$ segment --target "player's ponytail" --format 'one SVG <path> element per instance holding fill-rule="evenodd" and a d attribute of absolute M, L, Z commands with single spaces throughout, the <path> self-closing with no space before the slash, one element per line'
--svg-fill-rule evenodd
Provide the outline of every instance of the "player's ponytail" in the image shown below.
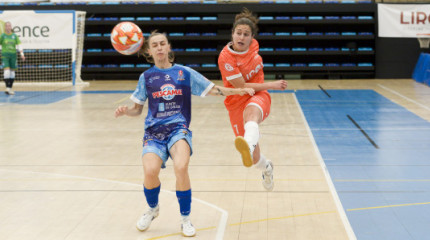
<path fill-rule="evenodd" d="M 167 41 L 168 44 L 171 45 L 169 40 L 168 39 L 166 34 L 158 32 L 158 30 L 153 30 L 150 35 L 145 41 L 141 49 L 139 50 L 138 55 L 142 55 L 145 57 L 146 61 L 150 63 L 154 63 L 154 61 L 153 57 L 149 54 L 149 50 L 150 46 L 149 44 L 152 37 L 160 35 L 164 35 L 166 37 Z M 168 54 L 168 61 L 172 63 L 172 61 L 173 63 L 175 58 L 174 56 L 174 52 L 172 51 L 171 50 Z"/>
<path fill-rule="evenodd" d="M 235 16 L 235 20 L 233 25 L 232 32 L 234 32 L 237 26 L 240 25 L 248 25 L 251 29 L 253 37 L 254 36 L 257 34 L 258 30 L 257 23 L 258 25 L 258 20 L 256 16 L 249 10 L 247 8 L 243 8 L 242 12 L 238 14 Z"/>

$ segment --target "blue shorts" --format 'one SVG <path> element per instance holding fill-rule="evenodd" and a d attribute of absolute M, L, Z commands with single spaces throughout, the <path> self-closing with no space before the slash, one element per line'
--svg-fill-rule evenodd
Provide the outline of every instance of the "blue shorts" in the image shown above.
<path fill-rule="evenodd" d="M 178 141 L 182 139 L 186 140 L 190 148 L 190 155 L 192 155 L 192 133 L 189 129 L 185 128 L 176 128 L 164 138 L 161 140 L 146 132 L 143 139 L 143 149 L 142 156 L 148 153 L 154 153 L 158 155 L 162 159 L 163 163 L 161 167 L 165 169 L 165 164 L 170 156 L 171 156 L 169 151 L 172 146 Z"/>

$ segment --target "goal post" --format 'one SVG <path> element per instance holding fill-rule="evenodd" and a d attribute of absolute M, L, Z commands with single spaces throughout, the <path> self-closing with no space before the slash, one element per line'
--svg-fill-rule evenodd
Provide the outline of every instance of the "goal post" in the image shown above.
<path fill-rule="evenodd" d="M 18 66 L 15 78 L 15 84 L 47 84 L 74 85 L 85 84 L 81 78 L 81 71 L 85 25 L 85 12 L 69 10 L 41 11 L 0 11 L 0 24 L 4 24 L 4 22 L 11 22 L 13 31 L 19 38 L 26 58 L 24 62 L 17 54 Z M 3 79 L 3 69 L 1 69 L 0 74 L 1 79 Z"/>

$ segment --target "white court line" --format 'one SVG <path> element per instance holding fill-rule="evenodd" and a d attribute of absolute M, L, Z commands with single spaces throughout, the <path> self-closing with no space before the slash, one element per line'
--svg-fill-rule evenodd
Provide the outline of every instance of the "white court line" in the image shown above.
<path fill-rule="evenodd" d="M 133 186 L 141 186 L 143 185 L 139 184 L 117 181 L 104 179 L 88 177 L 70 175 L 54 173 L 42 172 L 32 171 L 18 170 L 0 169 L 0 171 L 16 172 L 27 173 L 32 173 L 52 175 L 72 178 L 92 180 L 94 181 L 107 182 L 112 183 L 123 184 Z M 227 225 L 228 213 L 227 211 L 215 205 L 199 199 L 192 197 L 192 200 L 199 202 L 205 205 L 215 209 L 221 212 L 221 218 L 218 225 L 215 240 L 223 240 L 225 231 Z M 161 189 L 162 192 L 168 193 L 176 196 L 176 193 L 169 191 Z"/>
<path fill-rule="evenodd" d="M 349 239 L 351 240 L 355 240 L 357 239 L 350 224 L 343 207 L 335 188 L 332 180 L 328 172 L 328 170 L 326 166 L 319 150 L 317 146 L 314 138 L 307 121 L 305 117 L 301 107 L 298 101 L 295 93 L 293 93 L 294 98 L 299 110 L 308 134 L 311 141 L 315 150 L 318 160 L 322 169 L 328 185 L 338 211 L 341 219 L 343 223 Z"/>
<path fill-rule="evenodd" d="M 381 84 L 376 84 L 380 87 L 388 91 L 405 99 L 419 106 L 421 106 L 421 107 L 430 111 L 430 108 L 418 102 L 414 101 L 414 100 L 407 97 L 389 88 L 384 86 Z"/>

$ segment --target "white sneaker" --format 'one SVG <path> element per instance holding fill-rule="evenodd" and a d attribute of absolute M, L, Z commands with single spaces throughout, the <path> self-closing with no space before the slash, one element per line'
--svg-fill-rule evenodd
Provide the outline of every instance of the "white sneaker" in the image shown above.
<path fill-rule="evenodd" d="M 11 88 L 8 92 L 9 95 L 15 95 L 15 93 Z"/>
<path fill-rule="evenodd" d="M 154 208 L 149 208 L 142 216 L 138 221 L 136 225 L 137 229 L 140 231 L 144 231 L 148 229 L 151 223 L 159 214 L 159 205 L 158 205 Z"/>
<path fill-rule="evenodd" d="M 266 170 L 263 171 L 262 174 L 263 181 L 262 182 L 264 188 L 268 191 L 272 191 L 274 186 L 273 175 L 273 165 L 271 161 L 267 159 Z"/>
<path fill-rule="evenodd" d="M 5 93 L 9 95 L 9 94 L 11 90 L 10 88 L 6 88 Z"/>
<path fill-rule="evenodd" d="M 237 136 L 235 140 L 235 146 L 237 150 L 241 154 L 242 158 L 243 164 L 245 167 L 251 167 L 253 164 L 252 156 L 251 153 L 250 148 L 248 144 L 244 138 L 240 136 Z"/>
<path fill-rule="evenodd" d="M 182 231 L 182 235 L 186 237 L 192 237 L 196 235 L 196 230 L 192 224 L 189 218 L 189 216 L 185 217 L 183 217 L 181 227 Z"/>

